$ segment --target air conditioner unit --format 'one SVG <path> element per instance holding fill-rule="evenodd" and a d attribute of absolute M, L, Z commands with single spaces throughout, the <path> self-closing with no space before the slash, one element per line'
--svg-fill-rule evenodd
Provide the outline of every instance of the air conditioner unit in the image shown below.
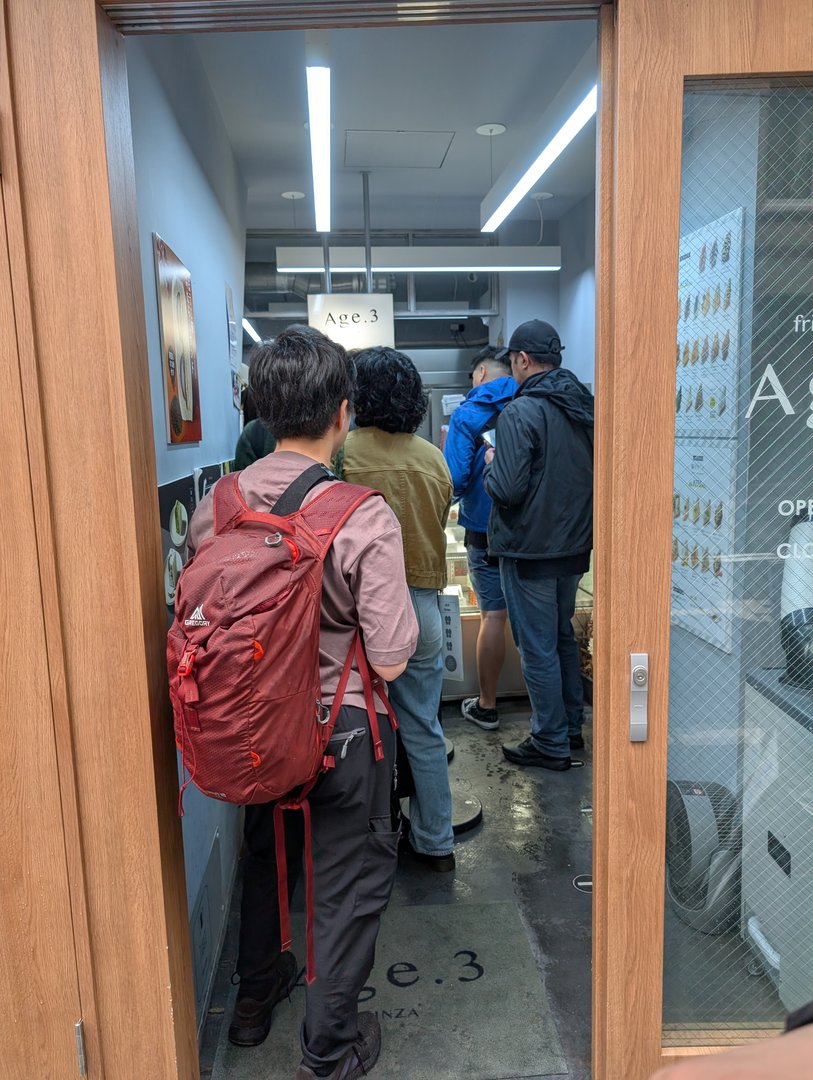
<path fill-rule="evenodd" d="M 667 785 L 666 858 L 667 892 L 673 908 L 681 920 L 705 934 L 719 934 L 732 929 L 740 917 L 741 863 L 741 824 L 739 803 L 735 796 L 722 784 L 670 780 Z"/>

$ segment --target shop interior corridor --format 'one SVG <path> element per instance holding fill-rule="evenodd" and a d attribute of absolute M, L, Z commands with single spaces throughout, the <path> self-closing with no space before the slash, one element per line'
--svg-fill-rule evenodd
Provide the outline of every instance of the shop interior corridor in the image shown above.
<path fill-rule="evenodd" d="M 502 758 L 501 743 L 519 741 L 527 734 L 527 701 L 502 702 L 500 730 L 484 733 L 460 718 L 457 703 L 444 704 L 444 730 L 455 746 L 449 774 L 454 791 L 479 797 L 483 806 L 483 823 L 458 838 L 455 874 L 437 874 L 402 854 L 393 897 L 383 920 L 375 967 L 360 1007 L 376 1010 L 383 1026 L 383 1049 L 376 1073 L 386 1080 L 499 1080 L 561 1076 L 584 1080 L 590 1077 L 591 893 L 592 805 L 592 719 L 588 708 L 583 766 L 563 773 L 513 767 Z M 277 1007 L 270 1035 L 262 1046 L 248 1050 L 230 1045 L 226 1033 L 237 989 L 230 983 L 236 959 L 240 885 L 240 871 L 203 1037 L 200 1072 L 203 1080 L 289 1080 L 299 1061 L 298 1026 L 302 1015 L 304 978 L 291 997 Z M 302 915 L 298 919 L 300 946 L 296 956 L 302 955 Z"/>

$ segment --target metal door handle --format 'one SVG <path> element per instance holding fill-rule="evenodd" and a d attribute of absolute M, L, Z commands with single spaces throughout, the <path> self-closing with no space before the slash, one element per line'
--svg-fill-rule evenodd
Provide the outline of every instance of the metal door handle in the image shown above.
<path fill-rule="evenodd" d="M 647 740 L 648 734 L 648 700 L 649 678 L 649 661 L 648 654 L 642 653 L 632 653 L 630 657 L 630 700 L 629 723 L 629 737 L 631 742 L 643 742 Z"/>

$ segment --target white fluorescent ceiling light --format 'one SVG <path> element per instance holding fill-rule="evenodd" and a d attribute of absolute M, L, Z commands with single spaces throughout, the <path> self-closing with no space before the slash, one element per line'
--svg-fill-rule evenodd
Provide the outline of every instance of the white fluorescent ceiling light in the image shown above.
<path fill-rule="evenodd" d="M 479 245 L 473 246 L 373 247 L 371 252 L 372 272 L 407 273 L 472 272 L 555 272 L 561 268 L 560 247 Z M 321 273 L 325 270 L 322 249 L 310 247 L 277 247 L 276 252 L 278 273 Z M 366 269 L 364 248 L 359 247 L 338 247 L 330 247 L 331 273 L 363 273 Z"/>
<path fill-rule="evenodd" d="M 248 319 L 244 318 L 242 320 L 242 326 L 245 331 L 252 339 L 256 343 L 260 343 L 262 339 Z"/>
<path fill-rule="evenodd" d="M 327 33 L 318 31 L 306 33 L 306 65 L 312 174 L 316 232 L 329 232 L 331 223 L 331 138 L 330 97 L 331 77 Z"/>
<path fill-rule="evenodd" d="M 526 171 L 520 178 L 482 227 L 481 231 L 485 233 L 494 232 L 517 205 L 528 193 L 594 115 L 597 110 L 597 85 L 594 85 L 587 95 Z"/>

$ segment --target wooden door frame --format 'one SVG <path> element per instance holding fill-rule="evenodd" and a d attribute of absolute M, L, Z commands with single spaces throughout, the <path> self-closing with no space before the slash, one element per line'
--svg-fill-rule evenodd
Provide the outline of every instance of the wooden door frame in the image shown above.
<path fill-rule="evenodd" d="M 15 291 L 15 318 L 31 330 L 22 396 L 31 421 L 26 430 L 46 601 L 46 640 L 59 719 L 62 808 L 69 836 L 72 895 L 79 915 L 80 997 L 89 1025 L 91 1076 L 195 1078 L 198 1071 L 181 835 L 175 808 L 177 774 L 166 700 L 162 637 L 164 623 L 152 419 L 144 370 L 145 330 L 122 29 L 132 33 L 295 28 L 585 17 L 601 5 L 569 0 L 461 0 L 452 8 L 426 0 L 405 3 L 322 0 L 309 5 L 257 0 L 50 0 L 49 5 L 3 0 L 11 57 L 8 85 L 0 86 L 4 183 L 19 194 L 9 228 L 12 262 L 24 287 Z M 673 346 L 676 312 L 682 94 L 687 76 L 806 71 L 813 46 L 813 31 L 791 22 L 791 12 L 811 0 L 620 0 L 602 13 L 597 347 L 598 441 L 596 476 L 597 541 L 594 936 L 594 1077 L 599 1080 L 642 1080 L 662 1061 L 676 1058 L 660 1046 L 662 949 L 669 587 L 672 457 Z M 630 745 L 627 736 L 629 652 L 650 652 L 652 735 L 647 744 Z M 87 554 L 97 546 L 98 522 L 105 521 L 106 577 L 88 571 Z M 628 404 L 646 392 L 647 405 L 633 418 Z M 128 897 L 127 907 L 110 904 L 115 895 Z"/>
<path fill-rule="evenodd" d="M 619 0 L 615 29 L 614 109 L 610 235 L 598 258 L 607 277 L 598 284 L 604 295 L 598 352 L 600 382 L 597 493 L 597 655 L 596 806 L 594 844 L 598 857 L 594 920 L 599 945 L 595 973 L 597 993 L 607 995 L 596 1025 L 604 1077 L 643 1080 L 659 1065 L 724 1048 L 662 1048 L 665 811 L 669 672 L 669 628 L 674 442 L 674 345 L 676 332 L 683 98 L 687 78 L 806 73 L 813 63 L 813 0 Z M 630 652 L 650 653 L 649 741 L 637 744 L 628 742 Z"/>

